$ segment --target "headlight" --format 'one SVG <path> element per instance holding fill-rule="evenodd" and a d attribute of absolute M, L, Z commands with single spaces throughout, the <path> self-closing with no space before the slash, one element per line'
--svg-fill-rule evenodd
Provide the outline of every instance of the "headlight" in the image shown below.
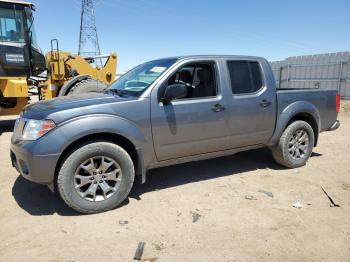
<path fill-rule="evenodd" d="M 56 127 L 55 123 L 51 120 L 40 120 L 28 119 L 24 127 L 21 139 L 24 140 L 35 140 L 39 138 L 45 134 L 49 131 Z"/>

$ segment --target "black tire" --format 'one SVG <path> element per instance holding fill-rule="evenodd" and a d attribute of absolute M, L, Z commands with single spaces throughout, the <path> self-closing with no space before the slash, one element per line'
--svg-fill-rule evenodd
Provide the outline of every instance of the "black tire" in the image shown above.
<path fill-rule="evenodd" d="M 305 164 L 311 155 L 314 145 L 315 138 L 314 137 L 314 132 L 311 126 L 307 122 L 301 121 L 295 121 L 290 124 L 285 130 L 279 140 L 279 142 L 276 146 L 272 148 L 272 154 L 275 161 L 279 164 L 288 168 L 296 168 L 305 165 Z M 297 131 L 299 135 L 300 133 L 307 134 L 308 144 L 299 142 L 296 146 L 293 141 L 299 140 L 294 138 L 298 137 L 297 136 Z M 303 151 L 297 148 L 304 148 Z M 305 152 L 302 155 L 301 152 Z"/>
<path fill-rule="evenodd" d="M 135 174 L 133 162 L 129 155 L 124 149 L 117 145 L 106 141 L 96 140 L 76 147 L 66 158 L 60 168 L 57 178 L 57 186 L 59 194 L 68 206 L 79 212 L 88 214 L 97 213 L 113 209 L 122 203 L 127 197 L 133 185 Z M 76 189 L 76 173 L 83 163 L 88 160 L 100 156 L 102 156 L 112 160 L 117 164 L 121 171 L 121 178 L 116 191 L 113 191 L 111 196 L 101 201 L 89 200 L 80 195 L 79 189 Z M 98 189 L 102 193 L 102 188 L 99 183 L 96 190 L 95 188 L 95 196 Z M 91 187 L 92 183 L 87 185 Z"/>
<path fill-rule="evenodd" d="M 104 91 L 107 87 L 107 83 L 106 85 L 105 83 L 95 79 L 88 78 L 79 82 L 72 86 L 67 95 L 73 95 L 89 93 L 100 93 Z"/>

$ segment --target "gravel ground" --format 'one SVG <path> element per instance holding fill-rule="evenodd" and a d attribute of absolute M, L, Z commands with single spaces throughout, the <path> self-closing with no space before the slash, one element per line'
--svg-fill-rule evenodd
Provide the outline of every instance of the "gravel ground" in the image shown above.
<path fill-rule="evenodd" d="M 0 117 L 0 193 L 0 261 L 132 261 L 139 240 L 146 243 L 142 261 L 345 261 L 350 262 L 350 103 L 343 102 L 340 116 L 341 126 L 339 130 L 321 134 L 318 146 L 306 166 L 293 170 L 284 169 L 274 163 L 268 150 L 263 149 L 240 153 L 233 156 L 157 169 L 150 172 L 146 185 L 135 185 L 128 200 L 118 209 L 105 213 L 93 215 L 80 215 L 70 209 L 44 186 L 34 184 L 20 177 L 10 163 L 9 148 L 11 133 L 14 121 L 9 118 Z M 322 190 L 322 186 L 340 207 L 330 207 L 330 201 Z M 299 209 L 291 206 L 299 201 L 304 207 Z"/>

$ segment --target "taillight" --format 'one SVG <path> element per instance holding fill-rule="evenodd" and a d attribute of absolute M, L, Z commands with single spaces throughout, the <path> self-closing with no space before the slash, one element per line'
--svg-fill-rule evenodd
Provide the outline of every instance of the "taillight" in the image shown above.
<path fill-rule="evenodd" d="M 340 109 L 340 102 L 341 98 L 339 92 L 336 94 L 336 112 L 339 113 Z"/>

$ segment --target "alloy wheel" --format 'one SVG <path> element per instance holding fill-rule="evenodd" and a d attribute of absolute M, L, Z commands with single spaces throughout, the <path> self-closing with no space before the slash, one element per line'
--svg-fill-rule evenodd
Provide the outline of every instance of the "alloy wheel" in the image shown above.
<path fill-rule="evenodd" d="M 118 189 L 121 182 L 122 174 L 121 168 L 118 163 L 114 160 L 108 157 L 104 156 L 96 156 L 89 159 L 80 164 L 75 173 L 74 178 L 74 184 L 75 188 L 80 196 L 86 200 L 95 202 L 102 201 L 107 199 L 116 193 Z"/>
<path fill-rule="evenodd" d="M 308 133 L 304 130 L 296 130 L 291 137 L 289 141 L 288 148 L 289 153 L 291 157 L 298 160 L 302 158 L 307 154 L 309 147 L 309 137 Z"/>

